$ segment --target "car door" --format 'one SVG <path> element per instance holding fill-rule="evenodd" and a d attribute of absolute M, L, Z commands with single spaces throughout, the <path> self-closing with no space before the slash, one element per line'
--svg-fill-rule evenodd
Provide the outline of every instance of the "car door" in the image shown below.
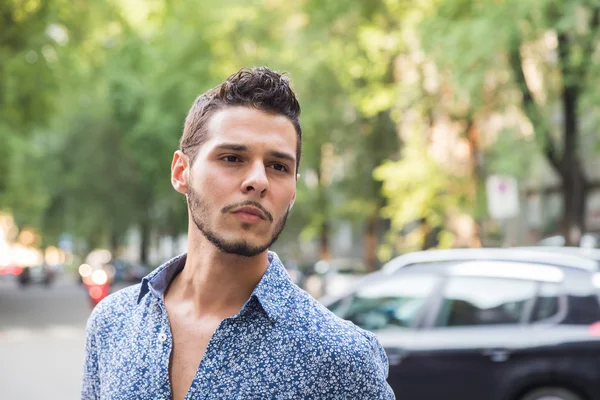
<path fill-rule="evenodd" d="M 523 338 L 527 331 L 527 327 L 524 322 L 533 302 L 537 285 L 535 281 L 486 277 L 450 276 L 444 285 L 439 297 L 426 316 L 428 329 L 424 330 L 412 339 L 410 350 L 410 358 L 405 365 L 405 369 L 412 368 L 412 373 L 421 374 L 420 381 L 427 382 L 414 397 L 426 400 L 443 398 L 467 400 L 496 399 L 500 391 L 497 373 L 516 361 L 510 357 L 516 341 Z"/>

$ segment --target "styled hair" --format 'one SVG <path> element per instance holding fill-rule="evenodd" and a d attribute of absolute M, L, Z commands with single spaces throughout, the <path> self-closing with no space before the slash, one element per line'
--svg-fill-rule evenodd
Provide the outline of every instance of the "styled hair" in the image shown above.
<path fill-rule="evenodd" d="M 284 115 L 293 123 L 297 136 L 296 161 L 296 171 L 298 171 L 301 156 L 302 140 L 302 134 L 299 117 L 301 111 L 300 106 L 295 94 L 290 85 L 290 81 L 286 74 L 282 74 L 264 67 L 255 67 L 251 68 L 244 68 L 229 77 L 221 84 L 197 97 L 187 115 L 182 136 L 180 142 L 180 150 L 190 158 L 192 164 L 201 145 L 207 141 L 207 128 L 210 117 L 220 110 L 228 106 L 242 106 L 254 108 L 270 114 Z"/>

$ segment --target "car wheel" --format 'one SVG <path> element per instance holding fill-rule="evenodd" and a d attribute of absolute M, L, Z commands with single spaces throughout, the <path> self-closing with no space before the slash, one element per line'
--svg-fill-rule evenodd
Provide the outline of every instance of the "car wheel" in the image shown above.
<path fill-rule="evenodd" d="M 546 387 L 533 390 L 527 393 L 521 400 L 583 400 L 582 398 L 571 391 L 563 388 L 551 387 Z"/>

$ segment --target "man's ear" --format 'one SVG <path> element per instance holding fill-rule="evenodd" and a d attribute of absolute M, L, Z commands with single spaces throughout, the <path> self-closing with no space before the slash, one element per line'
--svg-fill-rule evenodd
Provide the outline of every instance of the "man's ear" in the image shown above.
<path fill-rule="evenodd" d="M 296 198 L 296 191 L 294 191 L 293 197 L 290 204 L 288 208 L 288 213 L 291 210 L 295 202 Z M 296 179 L 296 183 L 297 183 L 300 176 L 300 174 L 297 174 Z"/>
<path fill-rule="evenodd" d="M 180 193 L 184 194 L 188 194 L 189 182 L 189 172 L 190 167 L 188 158 L 181 150 L 177 150 L 174 154 L 171 167 L 171 182 L 174 189 Z"/>

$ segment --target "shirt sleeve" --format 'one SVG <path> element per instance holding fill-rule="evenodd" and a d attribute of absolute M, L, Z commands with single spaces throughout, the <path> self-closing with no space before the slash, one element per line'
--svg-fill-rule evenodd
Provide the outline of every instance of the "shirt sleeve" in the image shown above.
<path fill-rule="evenodd" d="M 368 349 L 363 349 L 359 350 L 359 356 L 348 367 L 346 381 L 343 387 L 345 398 L 351 398 L 354 400 L 395 400 L 395 396 L 393 391 L 387 382 L 389 367 L 386 353 L 374 334 L 365 331 L 363 334 L 368 342 Z"/>
<path fill-rule="evenodd" d="M 99 351 L 96 340 L 98 334 L 96 324 L 97 312 L 92 312 L 87 322 L 86 331 L 85 354 L 81 392 L 81 400 L 100 400 L 100 380 L 98 368 L 98 353 Z"/>

